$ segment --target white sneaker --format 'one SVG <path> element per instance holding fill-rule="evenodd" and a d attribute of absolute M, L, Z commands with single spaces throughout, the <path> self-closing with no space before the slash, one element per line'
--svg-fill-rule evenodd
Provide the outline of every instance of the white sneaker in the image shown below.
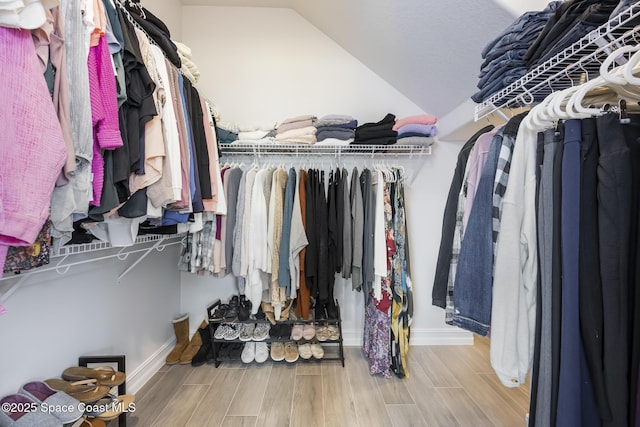
<path fill-rule="evenodd" d="M 242 341 L 250 341 L 254 338 L 253 337 L 255 326 L 256 325 L 249 323 L 245 324 L 243 324 L 241 329 L 240 332 L 239 339 Z"/>
<path fill-rule="evenodd" d="M 264 363 L 269 357 L 269 351 L 267 343 L 263 342 L 257 342 L 251 344 L 255 344 L 255 361 L 258 363 Z"/>
<path fill-rule="evenodd" d="M 254 342 L 247 342 L 244 346 L 244 348 L 241 355 L 241 359 L 243 363 L 250 363 L 254 361 L 256 353 L 256 346 Z"/>
<path fill-rule="evenodd" d="M 256 341 L 262 341 L 266 339 L 269 335 L 270 325 L 267 323 L 258 323 L 255 328 L 253 334 L 253 340 Z"/>

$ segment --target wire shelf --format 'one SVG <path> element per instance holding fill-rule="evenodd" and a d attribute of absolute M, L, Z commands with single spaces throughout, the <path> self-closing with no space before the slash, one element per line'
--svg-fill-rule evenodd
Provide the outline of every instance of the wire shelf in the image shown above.
<path fill-rule="evenodd" d="M 357 144 L 341 145 L 323 145 L 319 144 L 311 145 L 276 143 L 249 144 L 241 143 L 231 143 L 233 144 L 221 145 L 221 152 L 223 156 L 301 156 L 318 155 L 325 156 L 330 155 L 338 157 L 345 156 L 369 156 L 374 158 L 379 157 L 399 156 L 418 157 L 431 154 L 432 150 L 431 144 L 418 145 L 408 144 L 380 145 L 361 145 Z"/>
<path fill-rule="evenodd" d="M 610 53 L 616 49 L 632 42 L 638 44 L 640 32 L 640 25 L 633 26 L 640 21 L 640 2 L 635 2 L 626 10 L 591 32 L 575 43 L 545 62 L 532 69 L 520 79 L 475 106 L 475 120 L 477 121 L 502 108 L 513 108 L 526 106 L 542 100 L 551 93 L 588 80 L 599 75 L 599 68 L 601 64 Z"/>
<path fill-rule="evenodd" d="M 119 247 L 114 247 L 107 242 L 98 241 L 85 244 L 79 244 L 62 246 L 56 251 L 52 251 L 52 258 L 79 254 L 104 250 L 111 249 L 123 249 Z M 185 236 L 184 232 L 179 234 L 151 234 L 138 236 L 134 245 L 138 245 L 153 242 L 168 240 L 176 238 L 181 238 Z"/>

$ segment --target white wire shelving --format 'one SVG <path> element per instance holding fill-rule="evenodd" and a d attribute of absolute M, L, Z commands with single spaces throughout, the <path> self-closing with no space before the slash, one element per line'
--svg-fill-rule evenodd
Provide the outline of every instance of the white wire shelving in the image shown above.
<path fill-rule="evenodd" d="M 52 249 L 49 264 L 44 266 L 21 272 L 19 274 L 7 273 L 0 279 L 0 302 L 6 302 L 13 293 L 32 275 L 53 271 L 59 274 L 66 274 L 71 267 L 113 258 L 123 261 L 133 254 L 140 254 L 137 259 L 118 275 L 118 283 L 153 251 L 162 252 L 166 247 L 181 244 L 185 234 L 149 234 L 138 237 L 134 245 L 125 247 L 115 247 L 106 242 L 94 242 L 82 244 L 63 246 L 57 250 Z M 81 256 L 88 253 L 88 256 Z"/>
<path fill-rule="evenodd" d="M 526 106 L 542 100 L 552 92 L 563 89 L 598 76 L 600 65 L 611 52 L 618 48 L 632 43 L 640 44 L 640 2 L 635 2 L 626 10 L 591 32 L 575 43 L 548 60 L 532 69 L 520 79 L 476 105 L 474 117 L 477 121 L 503 108 L 513 108 Z"/>
<path fill-rule="evenodd" d="M 337 158 L 345 156 L 355 156 L 377 158 L 402 157 L 416 158 L 431 154 L 431 145 L 396 144 L 390 145 L 363 145 L 355 144 L 341 145 L 337 144 L 331 145 L 315 144 L 311 145 L 278 143 L 233 143 L 231 144 L 221 144 L 221 152 L 223 156 L 253 156 L 257 157 L 268 156 L 288 156 L 308 158 L 310 156 L 333 156 Z"/>

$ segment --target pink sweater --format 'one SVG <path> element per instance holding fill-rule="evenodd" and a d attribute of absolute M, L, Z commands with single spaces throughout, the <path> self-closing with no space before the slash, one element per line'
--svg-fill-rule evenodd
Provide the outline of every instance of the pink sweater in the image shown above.
<path fill-rule="evenodd" d="M 104 178 L 104 160 L 99 150 L 113 150 L 123 146 L 119 128 L 118 105 L 117 98 L 116 81 L 107 44 L 106 37 L 102 36 L 96 46 L 90 48 L 88 59 L 88 67 L 94 142 L 92 167 L 93 179 L 93 196 L 92 205 L 100 205 L 101 196 Z"/>
<path fill-rule="evenodd" d="M 0 27 L 0 130 L 0 266 L 5 264 L 6 246 L 29 245 L 33 243 L 48 215 L 50 199 L 55 183 L 67 156 L 65 143 L 52 101 L 37 58 L 30 31 Z"/>
<path fill-rule="evenodd" d="M 419 115 L 410 116 L 397 120 L 396 121 L 394 127 L 393 125 L 393 130 L 398 130 L 402 126 L 409 124 L 415 124 L 432 125 L 437 122 L 437 117 L 433 115 L 429 114 L 423 114 Z"/>

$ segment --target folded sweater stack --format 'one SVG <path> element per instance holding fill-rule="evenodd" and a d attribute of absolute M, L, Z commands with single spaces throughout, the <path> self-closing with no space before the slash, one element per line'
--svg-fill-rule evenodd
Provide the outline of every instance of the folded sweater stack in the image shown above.
<path fill-rule="evenodd" d="M 318 118 L 310 114 L 286 119 L 278 125 L 275 138 L 276 142 L 306 144 L 316 144 L 316 129 L 315 124 Z"/>
<path fill-rule="evenodd" d="M 352 116 L 344 115 L 331 114 L 321 117 L 316 123 L 316 138 L 318 142 L 326 145 L 335 144 L 347 144 L 354 141 L 355 137 L 355 129 L 357 126 L 357 121 Z"/>
<path fill-rule="evenodd" d="M 437 117 L 429 114 L 424 114 L 420 115 L 411 116 L 397 120 L 393 127 L 398 133 L 398 144 L 432 145 L 433 141 L 433 137 L 437 135 L 437 126 L 436 128 Z"/>
<path fill-rule="evenodd" d="M 393 128 L 395 121 L 395 115 L 388 113 L 381 121 L 374 123 L 366 123 L 356 128 L 355 133 L 355 139 L 353 144 L 382 145 L 390 145 L 396 143 L 398 133 Z"/>

